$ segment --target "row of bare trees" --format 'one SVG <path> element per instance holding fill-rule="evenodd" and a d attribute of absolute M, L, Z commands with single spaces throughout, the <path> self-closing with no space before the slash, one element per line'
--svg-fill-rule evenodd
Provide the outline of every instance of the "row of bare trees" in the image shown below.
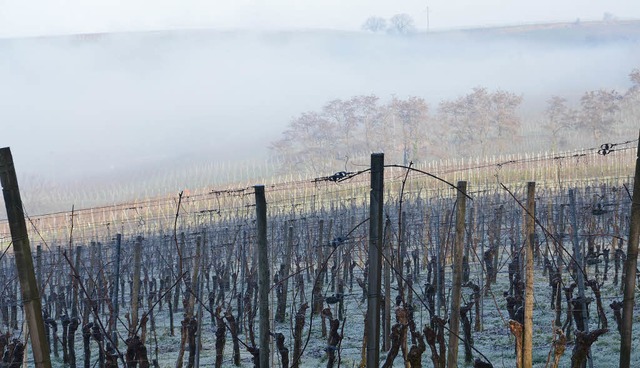
<path fill-rule="evenodd" d="M 638 115 L 638 103 L 640 99 L 640 69 L 634 69 L 629 76 L 632 85 L 627 91 L 622 93 L 615 90 L 600 89 L 586 92 L 581 96 L 578 107 L 572 107 L 566 98 L 559 96 L 552 96 L 548 101 L 545 113 L 545 122 L 543 126 L 551 136 L 552 142 L 552 148 L 558 148 L 562 143 L 564 135 L 571 131 L 582 131 L 595 140 L 599 141 L 612 135 L 621 123 L 635 119 Z"/>
<path fill-rule="evenodd" d="M 395 96 L 385 103 L 376 95 L 354 96 L 348 99 L 336 99 L 328 102 L 318 111 L 307 111 L 293 118 L 281 138 L 271 143 L 271 152 L 281 159 L 282 169 L 306 172 L 331 172 L 349 165 L 355 159 L 374 151 L 384 152 L 391 162 L 423 162 L 440 158 L 481 156 L 515 152 L 519 147 L 517 143 L 528 137 L 522 136 L 524 117 L 520 110 L 524 97 L 508 91 L 475 87 L 470 93 L 440 102 L 437 109 L 432 109 L 424 98 L 415 96 L 404 98 Z M 640 87 L 640 70 L 636 69 L 630 74 L 631 86 L 626 92 L 602 89 L 584 92 L 575 108 L 566 97 L 553 96 L 548 99 L 545 111 L 541 112 L 536 135 L 544 137 L 545 146 L 538 149 L 560 150 L 569 148 L 567 135 L 576 133 L 599 144 L 604 140 L 617 138 L 616 133 L 621 126 L 634 126 L 630 122 L 639 115 Z"/>

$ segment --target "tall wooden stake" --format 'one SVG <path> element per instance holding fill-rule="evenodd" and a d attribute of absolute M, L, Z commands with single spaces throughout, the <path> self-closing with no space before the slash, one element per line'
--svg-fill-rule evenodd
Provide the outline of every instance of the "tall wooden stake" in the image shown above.
<path fill-rule="evenodd" d="M 269 347 L 269 301 L 270 275 L 267 244 L 267 224 L 265 191 L 263 185 L 254 186 L 255 194 L 257 223 L 258 257 L 258 268 L 259 316 L 259 367 L 263 368 L 270 367 L 269 356 L 270 356 Z"/>
<path fill-rule="evenodd" d="M 390 262 L 384 262 L 384 318 L 383 345 L 383 351 L 388 351 L 391 347 L 391 340 L 390 336 L 391 332 L 391 267 Z M 389 242 L 387 231 L 390 231 L 391 222 L 388 218 L 385 223 L 384 240 L 384 253 L 389 261 L 391 259 L 391 248 Z"/>
<path fill-rule="evenodd" d="M 587 306 L 585 294 L 585 273 L 584 275 L 585 265 L 578 235 L 577 210 L 575 196 L 573 189 L 569 189 L 569 194 L 571 213 L 572 236 L 573 244 L 573 253 L 578 265 L 578 269 L 576 273 L 577 277 L 578 293 L 579 300 L 581 301 L 582 314 L 584 329 L 582 332 L 589 333 L 589 322 Z M 592 362 L 591 355 L 589 352 L 588 357 L 589 366 L 592 367 Z"/>
<path fill-rule="evenodd" d="M 534 281 L 534 262 L 533 258 L 534 254 L 533 250 L 534 244 L 535 218 L 535 182 L 528 182 L 527 189 L 527 207 L 525 245 L 525 298 L 523 344 L 522 363 L 522 367 L 532 367 L 532 350 L 533 328 Z"/>
<path fill-rule="evenodd" d="M 131 322 L 130 337 L 136 334 L 138 325 L 138 311 L 139 305 L 140 279 L 141 265 L 142 243 L 142 237 L 138 236 L 134 245 L 133 281 L 131 296 Z"/>
<path fill-rule="evenodd" d="M 283 292 L 281 298 L 278 302 L 276 309 L 275 320 L 284 324 L 287 305 L 288 281 L 290 270 L 291 261 L 293 249 L 293 226 L 289 226 L 287 233 L 287 243 L 285 253 L 281 269 L 282 273 L 280 276 L 281 283 Z"/>
<path fill-rule="evenodd" d="M 43 281 L 42 259 L 42 246 L 38 245 L 36 249 L 36 260 L 37 276 L 37 282 L 39 289 L 39 293 L 43 293 L 44 286 Z"/>
<path fill-rule="evenodd" d="M 117 347 L 117 317 L 119 313 L 118 294 L 119 296 L 120 270 L 120 265 L 121 243 L 121 234 L 116 234 L 116 241 L 114 267 L 114 285 L 112 297 L 113 310 L 114 316 L 111 320 L 112 324 L 111 326 L 112 340 L 113 344 Z"/>
<path fill-rule="evenodd" d="M 24 313 L 30 333 L 35 367 L 41 367 L 46 368 L 51 367 L 49 348 L 46 337 L 40 296 L 36 279 L 22 203 L 15 169 L 10 149 L 6 147 L 0 149 L 0 183 L 2 187 L 8 221 L 12 238 L 13 249 L 22 295 Z"/>
<path fill-rule="evenodd" d="M 449 345 L 447 360 L 447 367 L 452 368 L 457 368 L 458 347 L 460 320 L 461 288 L 462 286 L 463 272 L 462 266 L 463 262 L 465 231 L 466 199 L 466 193 L 467 181 L 459 181 L 457 184 L 458 189 L 457 194 L 455 240 L 453 255 L 453 265 L 450 320 Z"/>
<path fill-rule="evenodd" d="M 636 274 L 638 251 L 640 232 L 640 145 L 639 143 L 636 163 L 633 192 L 632 197 L 631 216 L 627 251 L 627 257 L 625 263 L 625 268 L 627 271 L 625 276 L 622 323 L 620 357 L 620 368 L 626 368 L 630 367 L 630 359 L 632 338 L 633 318 L 634 296 L 636 285 Z"/>
<path fill-rule="evenodd" d="M 81 267 L 80 269 L 82 254 L 82 246 L 77 246 L 75 252 L 75 257 L 74 266 L 75 270 L 79 273 L 77 278 L 72 273 L 72 281 L 73 279 L 72 285 L 73 289 L 72 290 L 72 296 L 71 317 L 78 317 L 79 292 L 79 288 L 80 278 L 81 277 L 80 273 Z"/>
<path fill-rule="evenodd" d="M 366 366 L 372 368 L 377 368 L 379 364 L 380 314 L 381 278 L 381 274 L 383 239 L 382 233 L 383 227 L 383 197 L 384 175 L 384 153 L 375 153 L 371 155 L 371 181 L 370 204 L 369 239 L 368 259 L 369 259 L 367 316 L 366 327 L 367 343 Z"/>

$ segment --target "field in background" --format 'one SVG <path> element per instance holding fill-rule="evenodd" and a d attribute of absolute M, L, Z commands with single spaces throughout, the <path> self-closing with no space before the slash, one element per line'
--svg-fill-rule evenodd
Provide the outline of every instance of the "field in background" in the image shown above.
<path fill-rule="evenodd" d="M 634 147 L 629 144 L 617 146 L 614 151 L 606 155 L 599 154 L 596 148 L 569 152 L 505 155 L 472 160 L 441 160 L 413 167 L 437 176 L 451 183 L 461 180 L 468 180 L 471 193 L 489 193 L 501 191 L 499 184 L 521 184 L 527 181 L 536 181 L 541 188 L 561 190 L 573 187 L 594 186 L 603 183 L 630 183 L 635 159 Z M 205 185 L 197 189 L 184 189 L 179 227 L 196 227 L 215 223 L 240 215 L 245 216 L 253 212 L 252 185 L 262 184 L 266 186 L 267 200 L 271 208 L 279 208 L 282 212 L 294 207 L 297 213 L 340 205 L 345 202 L 363 202 L 368 194 L 368 182 L 361 177 L 339 183 L 327 179 L 334 173 L 318 173 L 318 176 L 303 176 L 292 174 L 273 177 L 267 182 L 259 181 L 241 181 L 212 187 Z M 89 242 L 96 238 L 111 234 L 120 233 L 126 236 L 172 230 L 175 218 L 178 192 L 119 204 L 75 209 L 73 213 L 74 239 L 81 242 Z M 35 244 L 44 242 L 62 244 L 68 242 L 71 226 L 71 210 L 35 216 L 29 204 L 24 204 L 30 223 L 30 240 Z M 427 199 L 433 196 L 451 195 L 446 184 L 422 174 L 413 172 L 404 193 L 413 198 Z M 405 172 L 400 168 L 389 168 L 386 173 L 387 189 L 392 197 L 396 197 Z M 94 192 L 86 185 L 84 195 L 106 204 L 112 194 Z M 0 246 L 5 246 L 11 241 L 6 220 L 0 223 Z M 193 175 L 215 178 L 215 166 L 199 168 Z M 247 166 L 248 175 L 255 178 L 261 172 L 254 166 L 253 170 Z M 60 202 L 75 203 L 72 198 L 59 198 Z M 114 187 L 115 191 L 128 189 Z"/>

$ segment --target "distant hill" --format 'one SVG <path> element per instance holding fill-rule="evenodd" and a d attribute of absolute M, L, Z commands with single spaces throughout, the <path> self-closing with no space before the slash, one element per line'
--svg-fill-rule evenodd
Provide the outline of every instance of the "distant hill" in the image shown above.
<path fill-rule="evenodd" d="M 458 31 L 481 37 L 504 37 L 523 40 L 544 42 L 561 43 L 583 43 L 590 44 L 623 41 L 628 42 L 636 42 L 640 41 L 640 20 L 628 20 L 624 21 L 611 21 L 607 22 L 603 21 L 533 24 L 501 27 L 485 28 L 477 28 Z"/>
<path fill-rule="evenodd" d="M 543 23 L 490 27 L 486 27 L 428 31 L 422 30 L 408 35 L 392 36 L 396 37 L 427 38 L 455 37 L 461 35 L 486 39 L 497 38 L 558 43 L 595 43 L 619 41 L 625 41 L 636 42 L 640 41 L 640 20 L 616 20 L 612 21 L 599 21 Z M 199 29 L 176 29 L 172 30 L 162 30 L 131 32 L 103 33 L 91 33 L 68 35 L 34 37 L 38 39 L 59 38 L 69 38 L 75 41 L 84 42 L 96 42 L 112 38 L 118 38 L 122 36 L 143 35 L 162 38 L 186 36 L 193 37 L 217 35 L 221 37 L 234 37 L 259 34 L 270 36 L 287 37 L 293 37 L 304 36 L 308 37 L 329 36 L 352 37 L 356 39 L 360 36 L 374 33 L 363 31 L 347 31 L 324 29 L 277 30 L 271 31 L 200 29 Z M 377 35 L 386 35 L 384 32 Z"/>

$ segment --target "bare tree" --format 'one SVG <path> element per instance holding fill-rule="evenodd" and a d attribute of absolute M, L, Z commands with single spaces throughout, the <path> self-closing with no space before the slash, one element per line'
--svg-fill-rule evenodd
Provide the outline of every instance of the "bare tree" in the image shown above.
<path fill-rule="evenodd" d="M 306 112 L 295 118 L 291 121 L 288 128 L 283 134 L 284 137 L 272 144 L 271 149 L 280 155 L 284 165 L 295 170 L 303 171 L 318 172 L 325 172 L 332 166 L 327 158 L 333 156 L 336 140 L 336 125 L 325 118 L 321 113 L 313 112 Z"/>
<path fill-rule="evenodd" d="M 353 96 L 349 100 L 335 99 L 330 101 L 318 112 L 306 112 L 295 118 L 289 124 L 281 139 L 271 143 L 271 150 L 280 157 L 283 167 L 291 169 L 317 173 L 331 171 L 337 168 L 343 169 L 345 164 L 351 158 L 358 157 L 373 150 L 371 143 L 375 142 L 375 148 L 386 148 L 385 141 L 390 139 L 390 134 L 384 134 L 384 119 L 381 108 L 378 104 L 378 98 L 374 95 Z"/>
<path fill-rule="evenodd" d="M 635 131 L 637 127 L 637 118 L 640 114 L 640 69 L 635 69 L 628 75 L 632 85 L 625 93 L 619 105 L 620 109 L 620 119 L 623 127 L 630 128 L 630 131 Z"/>
<path fill-rule="evenodd" d="M 441 101 L 439 108 L 440 119 L 450 130 L 450 137 L 459 154 L 470 156 L 479 154 L 484 156 L 489 148 L 499 152 L 504 150 L 519 139 L 520 119 L 515 112 L 522 101 L 522 97 L 509 92 L 499 90 L 492 93 L 481 87 L 475 87 L 471 93 L 451 101 Z"/>
<path fill-rule="evenodd" d="M 366 19 L 362 26 L 362 29 L 366 31 L 375 32 L 373 33 L 381 32 L 385 31 L 387 28 L 387 22 L 384 18 L 372 16 Z"/>
<path fill-rule="evenodd" d="M 392 124 L 395 128 L 394 135 L 400 139 L 395 150 L 401 154 L 402 160 L 405 165 L 410 161 L 418 161 L 426 159 L 428 156 L 437 157 L 442 156 L 439 147 L 443 146 L 438 144 L 437 140 L 442 134 L 442 128 L 430 119 L 428 103 L 421 97 L 409 97 L 405 100 L 394 97 L 390 103 L 389 108 L 391 112 Z"/>
<path fill-rule="evenodd" d="M 545 111 L 545 122 L 543 126 L 549 133 L 551 135 L 552 145 L 552 149 L 556 150 L 561 147 L 564 143 L 561 133 L 576 126 L 577 112 L 569 107 L 565 98 L 557 96 L 552 96 L 547 102 L 547 108 Z"/>
<path fill-rule="evenodd" d="M 616 125 L 620 122 L 618 114 L 622 97 L 617 91 L 600 89 L 596 91 L 588 91 L 582 97 L 580 102 L 582 108 L 579 120 L 577 126 L 587 132 L 591 134 L 594 139 L 598 141 L 605 137 L 614 133 Z"/>
<path fill-rule="evenodd" d="M 389 23 L 389 27 L 387 31 L 392 34 L 406 35 L 415 32 L 415 27 L 413 18 L 407 14 L 401 13 L 403 14 L 397 14 L 390 18 Z"/>

